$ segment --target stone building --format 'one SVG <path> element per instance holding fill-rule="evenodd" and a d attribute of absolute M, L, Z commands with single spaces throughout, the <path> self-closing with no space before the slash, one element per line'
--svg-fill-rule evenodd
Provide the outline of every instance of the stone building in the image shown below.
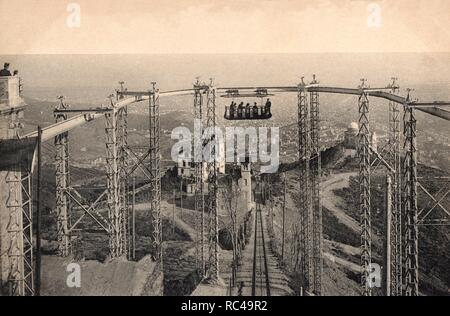
<path fill-rule="evenodd" d="M 181 178 L 184 184 L 183 187 L 188 196 L 191 196 L 195 194 L 194 186 L 195 182 L 195 165 L 192 159 L 182 157 L 184 152 L 180 152 L 180 157 L 177 162 L 176 166 L 177 170 L 177 176 Z M 225 153 L 223 145 L 219 144 L 219 148 L 218 153 L 219 158 L 216 163 L 216 167 L 218 174 L 225 174 Z M 204 183 L 205 181 L 204 189 L 207 190 L 207 183 L 208 177 L 207 166 L 207 162 L 202 162 L 202 176 Z"/>

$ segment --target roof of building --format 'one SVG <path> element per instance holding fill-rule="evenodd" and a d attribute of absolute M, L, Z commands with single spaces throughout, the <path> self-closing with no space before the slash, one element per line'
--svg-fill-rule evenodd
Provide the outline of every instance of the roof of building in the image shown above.
<path fill-rule="evenodd" d="M 359 126 L 357 122 L 352 122 L 348 125 L 348 129 L 357 130 L 358 130 Z"/>

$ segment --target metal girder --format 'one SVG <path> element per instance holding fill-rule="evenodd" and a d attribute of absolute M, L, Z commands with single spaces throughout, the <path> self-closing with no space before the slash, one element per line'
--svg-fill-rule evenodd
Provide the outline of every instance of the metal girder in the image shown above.
<path fill-rule="evenodd" d="M 391 296 L 397 294 L 392 294 L 392 283 L 393 285 L 392 277 L 396 277 L 392 273 L 392 250 L 391 250 L 393 242 L 392 241 L 392 234 L 391 230 L 393 225 L 392 224 L 392 204 L 393 206 L 392 197 L 392 183 L 391 176 L 388 174 L 386 177 L 386 183 L 385 206 L 385 222 L 384 222 L 386 229 L 385 237 L 384 254 L 384 269 L 383 278 L 384 284 L 383 284 L 385 296 Z"/>
<path fill-rule="evenodd" d="M 405 245 L 404 262 L 404 295 L 409 296 L 418 296 L 419 271 L 418 264 L 418 215 L 417 192 L 417 158 L 416 135 L 416 122 L 414 109 L 405 104 L 404 109 L 404 135 L 405 141 L 404 145 L 405 151 L 405 157 L 403 163 L 404 180 L 403 183 L 403 205 L 404 221 L 405 225 L 404 230 L 404 241 Z"/>
<path fill-rule="evenodd" d="M 55 162 L 55 169 L 56 183 L 55 187 L 56 199 L 55 212 L 56 217 L 58 249 L 57 252 L 59 256 L 66 257 L 72 253 L 71 244 L 71 238 L 69 233 L 70 221 L 70 203 L 66 193 L 70 184 L 69 161 L 69 149 L 68 132 L 63 133 L 55 136 L 55 145 L 56 149 Z M 57 113 L 56 111 L 68 109 L 68 105 L 64 103 L 62 96 L 60 99 L 60 103 L 56 108 L 54 114 L 56 122 L 57 123 L 67 120 L 67 114 Z"/>
<path fill-rule="evenodd" d="M 196 263 L 196 267 L 202 277 L 206 277 L 206 264 L 205 241 L 205 216 L 204 185 L 203 154 L 202 156 L 203 150 L 203 141 L 202 137 L 203 133 L 203 88 L 197 80 L 194 86 L 194 119 L 195 125 L 194 138 L 194 153 L 192 162 L 194 167 L 194 195 L 194 203 L 195 211 L 201 214 L 201 219 L 199 224 L 196 228 L 195 257 Z"/>
<path fill-rule="evenodd" d="M 216 120 L 215 97 L 216 91 L 211 80 L 210 84 L 206 92 L 206 106 L 207 110 L 206 117 L 207 136 L 208 145 L 207 143 L 208 154 L 207 161 L 208 183 L 208 193 L 207 206 L 209 217 L 209 253 L 207 279 L 211 282 L 216 283 L 219 279 L 219 257 L 218 240 L 219 228 L 217 203 L 218 189 L 217 166 L 217 152 L 218 150 L 215 136 Z"/>
<path fill-rule="evenodd" d="M 448 107 L 450 106 L 450 102 L 439 101 L 436 101 L 432 102 L 413 102 L 409 104 L 409 106 L 414 108 L 418 109 L 422 107 L 432 107 L 430 108 L 437 107 Z"/>
<path fill-rule="evenodd" d="M 131 256 L 129 244 L 130 229 L 129 220 L 129 195 L 128 188 L 129 186 L 128 169 L 128 106 L 126 106 L 119 111 L 119 121 L 118 119 L 119 127 L 118 134 L 119 156 L 119 188 L 120 208 L 121 206 L 120 214 L 121 226 L 123 231 L 122 235 L 123 253 L 127 254 L 129 259 Z"/>
<path fill-rule="evenodd" d="M 9 294 L 12 296 L 32 296 L 35 294 L 34 283 L 34 268 L 33 245 L 33 214 L 32 207 L 33 203 L 32 198 L 32 180 L 31 173 L 27 172 L 13 171 L 8 171 L 6 178 L 6 183 L 9 188 L 9 196 L 6 203 L 10 213 L 7 229 L 9 236 L 10 244 L 8 249 L 9 267 L 8 284 L 9 282 Z"/>
<path fill-rule="evenodd" d="M 314 256 L 313 249 L 313 227 L 312 204 L 310 176 L 311 139 L 310 130 L 311 118 L 310 117 L 306 89 L 302 79 L 302 83 L 298 87 L 298 112 L 299 166 L 299 191 L 300 195 L 299 216 L 299 240 L 298 261 L 300 265 L 300 292 L 307 291 L 314 287 L 314 269 L 313 260 Z M 293 269 L 297 269 L 297 263 Z"/>
<path fill-rule="evenodd" d="M 450 121 L 450 111 L 435 107 L 425 108 L 418 107 L 417 110 L 434 116 Z"/>
<path fill-rule="evenodd" d="M 89 207 L 86 207 L 86 203 L 81 195 L 78 191 L 73 188 L 69 188 L 66 192 L 68 198 L 76 204 L 84 213 L 77 219 L 73 221 L 75 222 L 69 227 L 68 232 L 69 236 L 76 229 L 78 225 L 84 218 L 87 215 L 102 229 L 109 234 L 110 230 L 108 221 L 102 216 L 98 213 L 97 208 L 103 198 L 107 196 L 108 190 L 106 190 L 101 194 L 97 198 Z"/>
<path fill-rule="evenodd" d="M 128 166 L 129 168 L 126 175 L 128 178 L 139 168 L 144 176 L 149 180 L 151 179 L 150 173 L 149 166 L 145 165 L 145 161 L 147 157 L 149 157 L 150 153 L 148 151 L 141 156 L 140 156 L 136 153 L 129 147 L 127 147 L 126 150 L 127 159 L 129 156 L 129 160 L 134 164 Z"/>
<path fill-rule="evenodd" d="M 443 222 L 450 220 L 450 211 L 442 204 L 447 198 L 450 194 L 450 190 L 448 186 L 444 186 L 434 195 L 429 192 L 419 181 L 418 186 L 432 202 L 432 206 L 428 208 L 425 207 L 418 212 L 418 221 L 419 225 L 426 224 L 428 217 L 432 214 L 434 210 L 439 209 L 444 213 L 447 218 L 439 219 L 434 219 L 434 221 Z"/>
<path fill-rule="evenodd" d="M 42 131 L 42 139 L 44 142 L 49 140 L 60 134 L 71 130 L 90 121 L 100 118 L 104 115 L 102 108 L 98 109 L 91 109 L 81 110 L 84 114 L 77 115 L 65 121 L 45 127 Z M 450 102 L 425 102 L 411 105 L 416 106 L 418 110 L 450 121 L 450 111 L 438 107 L 443 106 L 447 106 Z M 329 87 L 315 85 L 311 86 L 305 86 L 308 92 L 329 93 L 351 95 L 361 95 L 361 89 L 357 89 L 336 87 Z M 135 96 L 126 99 L 122 99 L 116 103 L 116 110 L 126 106 L 146 100 L 150 98 L 151 92 L 138 92 L 124 91 L 119 94 L 123 96 L 130 95 Z M 247 90 L 264 89 L 271 93 L 297 92 L 297 86 L 281 86 L 279 87 L 249 87 L 227 88 L 216 88 L 216 90 L 224 91 L 236 89 L 239 90 Z M 400 104 L 404 104 L 406 99 L 402 97 L 382 90 L 388 88 L 380 88 L 378 89 L 367 89 L 367 93 L 372 97 L 383 98 Z M 183 89 L 179 90 L 158 92 L 160 97 L 168 97 L 195 94 L 195 89 Z M 32 132 L 22 137 L 37 137 L 37 132 Z"/>
<path fill-rule="evenodd" d="M 90 114 L 104 114 L 111 111 L 111 109 L 107 108 L 98 108 L 78 109 L 70 109 L 63 108 L 59 109 L 55 109 L 54 111 L 54 114 L 62 114 L 60 115 L 66 114 L 64 115 L 77 113 Z"/>
<path fill-rule="evenodd" d="M 59 216 L 61 224 L 58 235 L 60 240 L 66 239 L 70 243 L 70 234 L 87 215 L 103 230 L 109 234 L 110 257 L 116 257 L 129 254 L 129 231 L 128 214 L 129 202 L 128 181 L 129 175 L 133 173 L 137 167 L 141 167 L 146 157 L 150 156 L 150 166 L 142 170 L 148 171 L 149 185 L 152 197 L 152 219 L 160 218 L 160 202 L 156 203 L 160 198 L 160 189 L 156 189 L 160 183 L 159 161 L 160 157 L 159 146 L 159 101 L 156 95 L 156 88 L 150 95 L 149 117 L 150 145 L 148 152 L 143 158 L 133 157 L 137 160 L 130 172 L 129 167 L 128 128 L 128 111 L 127 102 L 118 92 L 116 102 L 111 101 L 111 106 L 103 111 L 106 122 L 106 167 L 107 189 L 89 206 L 77 190 L 69 186 L 67 133 L 56 135 L 55 142 L 57 149 L 57 211 L 64 215 L 71 200 L 84 212 L 72 225 L 69 220 L 64 221 L 64 216 Z M 60 111 L 64 109 L 69 111 L 62 101 L 55 114 L 59 121 L 67 120 L 67 114 Z M 108 219 L 103 218 L 98 210 L 104 202 L 107 197 Z M 156 235 L 160 235 L 161 229 L 161 224 L 155 226 L 152 221 L 152 227 L 158 227 Z M 153 244 L 158 244 L 157 249 L 161 249 L 160 241 Z M 160 251 L 156 251 L 156 256 L 160 258 Z M 156 157 L 158 161 L 152 160 Z M 63 254 L 67 255 L 68 251 Z"/>
<path fill-rule="evenodd" d="M 33 186 L 32 184 L 33 180 L 32 178 L 33 174 L 29 171 L 22 174 L 21 184 L 22 188 L 22 208 L 23 244 L 24 276 L 23 275 L 24 285 L 24 292 L 26 296 L 33 296 L 35 293 L 35 279 L 34 277 L 35 273 L 34 269 L 35 265 L 33 235 L 33 203 L 32 194 Z"/>
<path fill-rule="evenodd" d="M 120 195 L 119 153 L 118 136 L 118 128 L 119 110 L 117 110 L 112 103 L 112 112 L 105 114 L 106 128 L 106 166 L 108 212 L 109 224 L 109 238 L 110 256 L 113 258 L 122 256 L 124 254 L 123 241 L 123 232 L 121 211 L 122 211 Z"/>
<path fill-rule="evenodd" d="M 390 246 L 391 252 L 389 255 L 391 259 L 390 276 L 390 295 L 399 297 L 402 293 L 402 282 L 401 278 L 402 272 L 402 224 L 401 211 L 402 207 L 401 198 L 401 145 L 400 122 L 400 104 L 389 100 L 389 140 L 388 155 L 387 159 L 390 166 L 392 166 L 392 170 L 388 170 L 392 182 L 390 190 L 391 196 L 389 197 L 391 213 L 391 227 L 389 228 L 391 245 Z M 396 83 L 396 78 L 392 78 L 390 86 L 392 88 L 391 92 L 394 96 L 400 89 Z"/>
<path fill-rule="evenodd" d="M 363 295 L 368 296 L 372 295 L 371 281 L 369 278 L 372 268 L 371 233 L 371 204 L 370 181 L 371 176 L 370 165 L 370 138 L 369 115 L 369 105 L 368 94 L 363 90 L 359 90 L 363 92 L 359 96 L 358 102 L 359 110 L 359 133 L 358 156 L 360 160 L 359 167 L 360 214 L 361 236 L 361 266 L 362 270 L 361 281 Z M 363 88 L 365 84 L 365 80 L 362 80 L 361 88 Z"/>
<path fill-rule="evenodd" d="M 162 265 L 163 256 L 162 241 L 161 201 L 161 182 L 160 165 L 161 161 L 160 142 L 160 109 L 159 90 L 156 89 L 156 83 L 153 81 L 151 90 L 152 94 L 149 98 L 149 133 L 150 137 L 149 141 L 150 161 L 150 193 L 151 213 L 153 252 L 152 253 L 154 260 Z"/>
<path fill-rule="evenodd" d="M 153 91 L 154 90 L 150 90 L 145 92 L 135 91 L 118 91 L 118 94 L 124 96 L 133 96 L 138 97 L 138 99 L 136 99 L 140 101 L 146 99 L 147 99 L 152 95 Z M 190 95 L 194 94 L 194 89 L 177 89 L 179 90 L 163 91 L 159 91 L 159 96 L 162 97 L 178 96 L 183 95 Z"/>
<path fill-rule="evenodd" d="M 320 131 L 320 121 L 319 100 L 319 96 L 318 92 L 310 92 L 310 111 L 311 143 L 310 171 L 311 181 L 311 198 L 313 233 L 313 259 L 314 281 L 311 291 L 316 295 L 321 295 L 322 291 L 323 257 L 322 256 L 323 243 L 322 220 L 322 209 L 320 197 L 321 160 Z M 317 82 L 314 75 L 311 85 L 317 84 Z"/>
<path fill-rule="evenodd" d="M 42 141 L 44 142 L 54 138 L 55 137 L 60 134 L 71 130 L 87 123 L 105 116 L 109 112 L 112 110 L 110 105 L 109 110 L 110 111 L 106 111 L 106 108 L 94 109 L 94 111 L 98 111 L 98 113 L 87 113 L 76 115 L 65 120 L 46 127 L 42 129 Z M 135 98 L 129 98 L 127 99 L 122 99 L 119 101 L 114 103 L 114 108 L 116 112 L 126 106 L 142 101 Z M 23 138 L 30 137 L 37 137 L 37 132 L 32 132 L 21 137 Z"/>
<path fill-rule="evenodd" d="M 86 206 L 87 203 L 79 192 L 70 185 L 70 173 L 68 131 L 55 136 L 55 144 L 56 150 L 55 163 L 56 189 L 55 187 L 56 197 L 56 204 L 55 208 L 57 227 L 58 256 L 66 257 L 73 253 L 71 238 L 73 232 L 81 222 L 87 215 L 108 234 L 114 230 L 110 229 L 110 223 L 98 213 L 97 208 L 105 196 L 111 197 L 111 187 L 108 187 L 91 205 Z M 114 142 L 112 137 L 115 137 L 113 131 L 107 128 L 118 122 L 112 121 L 115 112 L 113 109 L 108 109 L 107 114 L 114 114 L 110 119 L 107 119 L 108 124 L 106 129 L 108 138 L 107 144 L 109 163 L 114 163 L 111 159 L 113 156 Z M 64 122 L 68 119 L 67 114 L 63 111 L 70 111 L 68 105 L 64 103 L 63 97 L 60 97 L 60 103 L 56 108 L 54 113 L 57 124 Z M 72 209 L 71 204 L 73 203 L 78 206 L 84 213 L 72 223 L 71 213 Z M 108 185 L 112 186 L 114 177 L 110 173 L 112 169 L 107 167 L 107 173 Z M 110 241 L 110 246 L 118 243 Z M 113 253 L 117 254 L 116 247 Z"/>
<path fill-rule="evenodd" d="M 35 265 L 33 235 L 33 209 L 32 188 L 33 190 L 32 182 L 33 180 L 31 171 L 24 171 L 21 176 L 22 200 L 22 221 L 23 233 L 22 231 L 23 239 L 23 295 L 30 296 L 35 295 L 35 288 L 34 269 Z"/>

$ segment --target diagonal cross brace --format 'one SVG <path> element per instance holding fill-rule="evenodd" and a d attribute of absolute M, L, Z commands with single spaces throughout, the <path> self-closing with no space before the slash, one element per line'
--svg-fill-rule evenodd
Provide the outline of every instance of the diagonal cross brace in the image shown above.
<path fill-rule="evenodd" d="M 106 220 L 99 214 L 95 211 L 95 208 L 99 202 L 103 199 L 107 192 L 107 190 L 104 191 L 87 209 L 85 205 L 83 205 L 68 189 L 67 194 L 78 206 L 82 208 L 84 212 L 82 216 L 75 222 L 69 230 L 70 233 L 73 229 L 75 229 L 78 224 L 85 216 L 85 215 L 89 215 L 102 229 L 109 233 L 109 229 L 98 220 L 96 216 L 95 217 L 93 213 L 101 218 L 105 223 L 106 225 Z M 74 190 L 78 196 L 82 198 L 80 194 L 76 191 Z"/>

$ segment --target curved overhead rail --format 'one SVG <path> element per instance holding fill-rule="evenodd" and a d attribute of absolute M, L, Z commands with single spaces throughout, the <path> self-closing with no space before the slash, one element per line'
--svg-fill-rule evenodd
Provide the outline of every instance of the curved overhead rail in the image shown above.
<path fill-rule="evenodd" d="M 360 95 L 365 92 L 371 97 L 375 97 L 384 99 L 412 107 L 420 111 L 446 120 L 450 120 L 450 111 L 440 108 L 444 106 L 450 106 L 450 102 L 435 101 L 429 102 L 407 102 L 406 98 L 398 95 L 393 94 L 383 90 L 388 90 L 392 87 L 380 88 L 368 88 L 364 89 L 324 86 L 316 85 L 305 85 L 306 92 L 312 92 L 351 95 Z M 112 110 L 107 108 L 100 108 L 96 109 L 76 110 L 66 110 L 67 113 L 83 112 L 64 121 L 50 125 L 42 129 L 42 141 L 47 141 L 64 132 L 69 131 L 79 126 L 103 116 L 107 111 Z M 258 87 L 251 87 L 245 86 L 243 87 L 219 87 L 215 90 L 225 92 L 231 90 L 242 90 L 240 91 L 262 89 L 267 90 L 267 93 L 297 93 L 300 86 L 280 86 Z M 114 104 L 114 108 L 117 110 L 129 105 L 143 101 L 148 99 L 152 92 L 145 93 L 129 91 L 119 92 L 119 95 L 131 97 L 120 100 Z M 177 96 L 194 95 L 195 89 L 179 89 L 181 90 L 162 91 L 158 93 L 160 98 Z M 37 132 L 33 132 L 22 136 L 22 138 L 37 137 Z"/>
<path fill-rule="evenodd" d="M 79 126 L 104 116 L 105 112 L 111 111 L 111 109 L 106 107 L 101 108 L 78 110 L 63 110 L 59 112 L 71 113 L 82 112 L 82 113 L 69 118 L 66 120 L 48 126 L 42 129 L 42 141 L 47 141 L 62 133 L 69 131 Z M 124 96 L 135 96 L 123 99 L 114 104 L 114 108 L 117 110 L 132 104 L 141 102 L 149 99 L 151 92 L 144 94 L 141 92 L 134 92 L 133 91 L 120 93 Z M 192 89 L 188 89 L 184 90 L 178 90 L 162 92 L 159 93 L 159 97 L 163 97 L 187 95 L 192 95 L 195 91 Z M 37 131 L 25 135 L 21 138 L 37 137 Z"/>

